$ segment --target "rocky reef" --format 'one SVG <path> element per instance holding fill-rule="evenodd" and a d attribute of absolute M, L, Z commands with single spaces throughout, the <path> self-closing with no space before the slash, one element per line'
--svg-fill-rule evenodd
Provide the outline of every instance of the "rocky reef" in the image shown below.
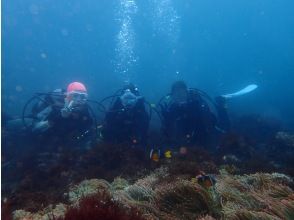
<path fill-rule="evenodd" d="M 218 181 L 216 184 L 216 191 L 220 199 L 221 207 L 221 212 L 224 219 L 294 219 L 294 196 L 293 191 L 289 186 L 294 182 L 291 178 L 282 174 L 276 173 L 269 174 L 263 173 L 258 173 L 250 175 L 235 176 L 229 175 L 225 172 L 218 176 Z"/>
<path fill-rule="evenodd" d="M 118 146 L 99 144 L 90 149 L 83 151 L 69 151 L 65 149 L 56 152 L 37 155 L 29 160 L 17 161 L 16 165 L 10 164 L 5 168 L 4 175 L 5 179 L 2 185 L 2 219 L 29 220 L 79 220 L 88 219 L 121 220 L 161 219 L 165 220 L 198 219 L 208 220 L 217 219 L 241 220 L 246 219 L 294 219 L 294 183 L 293 179 L 294 161 L 294 135 L 286 132 L 278 132 L 266 142 L 253 142 L 249 139 L 239 134 L 228 134 L 223 140 L 219 148 L 213 152 L 209 152 L 199 146 L 191 148 L 185 148 L 184 154 L 175 148 L 170 158 L 162 158 L 158 161 L 152 161 L 142 149 L 129 147 L 124 145 Z M 202 182 L 197 178 L 202 175 L 209 176 L 211 181 Z M 40 158 L 44 166 L 38 166 Z"/>
<path fill-rule="evenodd" d="M 290 147 L 294 148 L 294 135 L 292 134 L 290 134 L 286 132 L 277 132 L 276 136 L 275 136 L 278 141 L 280 141 L 286 145 Z"/>
<path fill-rule="evenodd" d="M 77 185 L 71 187 L 67 194 L 69 203 L 67 205 L 63 204 L 59 204 L 54 207 L 50 206 L 36 213 L 32 213 L 21 210 L 13 211 L 13 219 L 18 220 L 30 219 L 34 220 L 41 219 L 101 219 L 101 215 L 105 219 L 164 219 L 168 220 L 187 219 L 277 219 L 294 219 L 294 191 L 289 187 L 294 181 L 288 176 L 282 174 L 276 173 L 269 174 L 265 173 L 259 173 L 248 175 L 230 175 L 224 170 L 220 170 L 220 174 L 215 176 L 216 181 L 215 185 L 207 187 L 195 181 L 195 178 L 189 179 L 184 179 L 179 175 L 170 174 L 169 168 L 162 166 L 147 176 L 139 179 L 131 185 L 126 179 L 118 178 L 111 183 L 101 179 L 97 179 L 85 180 Z"/>

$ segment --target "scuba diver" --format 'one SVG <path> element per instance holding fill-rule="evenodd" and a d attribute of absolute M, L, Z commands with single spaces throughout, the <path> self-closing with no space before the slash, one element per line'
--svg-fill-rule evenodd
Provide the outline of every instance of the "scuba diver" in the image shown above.
<path fill-rule="evenodd" d="M 219 134 L 224 133 L 229 130 L 230 124 L 225 104 L 226 104 L 225 98 L 220 96 L 213 100 L 204 93 L 197 89 L 188 88 L 184 81 L 177 81 L 172 86 L 170 94 L 164 97 L 160 102 L 160 111 L 162 118 L 162 132 L 166 139 L 167 144 L 180 146 L 191 145 L 211 146 Z M 215 112 L 212 112 L 214 108 Z"/>
<path fill-rule="evenodd" d="M 110 108 L 106 113 L 104 123 L 102 129 L 101 134 L 103 138 L 106 142 L 116 143 L 120 143 L 127 142 L 136 145 L 142 145 L 146 144 L 147 135 L 149 124 L 150 119 L 145 107 L 145 100 L 140 94 L 137 87 L 132 84 L 129 84 L 119 91 L 119 94 L 112 96 L 114 100 L 112 102 Z"/>
<path fill-rule="evenodd" d="M 8 118 L 6 127 L 7 133 L 2 151 L 2 156 L 4 154 L 6 166 L 5 170 L 9 172 L 15 168 L 20 161 L 23 164 L 21 169 L 27 169 L 43 171 L 53 167 L 65 158 L 60 157 L 62 151 L 65 155 L 76 154 L 88 149 L 88 144 L 92 144 L 95 136 L 95 122 L 89 102 L 86 88 L 82 83 L 74 82 L 68 85 L 67 90 L 57 89 L 52 92 L 46 93 L 38 93 L 26 102 L 24 108 L 22 118 L 9 120 L 9 117 L 2 114 L 2 117 Z"/>
<path fill-rule="evenodd" d="M 55 139 L 73 142 L 76 140 L 78 140 L 86 134 L 90 134 L 92 132 L 93 122 L 93 118 L 90 113 L 89 107 L 87 103 L 88 94 L 86 88 L 82 83 L 78 82 L 71 82 L 68 86 L 66 91 L 62 89 L 57 89 L 50 93 L 46 94 L 44 98 L 40 99 L 40 101 L 35 104 L 32 109 L 32 116 L 33 120 L 31 124 L 30 129 L 33 134 L 38 134 L 44 137 L 44 136 Z"/>

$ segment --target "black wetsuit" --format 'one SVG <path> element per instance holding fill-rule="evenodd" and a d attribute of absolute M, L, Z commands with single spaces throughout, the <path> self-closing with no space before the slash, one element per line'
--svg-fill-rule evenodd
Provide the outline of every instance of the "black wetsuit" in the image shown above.
<path fill-rule="evenodd" d="M 50 127 L 46 130 L 39 133 L 38 130 L 32 131 L 47 139 L 49 139 L 69 143 L 78 142 L 85 133 L 85 132 L 89 134 L 92 132 L 93 123 L 93 119 L 90 114 L 88 105 L 86 104 L 77 110 L 72 110 L 71 114 L 67 117 L 63 117 L 61 113 L 61 109 L 63 108 L 64 98 L 64 93 L 60 92 L 59 94 L 49 95 L 45 96 L 44 101 L 40 101 L 32 110 L 33 116 L 36 119 L 34 123 L 35 125 L 39 122 L 48 120 Z M 56 97 L 58 98 L 59 104 L 56 104 Z"/>
<path fill-rule="evenodd" d="M 205 100 L 194 90 L 188 90 L 188 97 L 186 102 L 180 103 L 174 102 L 172 96 L 167 96 L 160 105 L 161 109 L 162 121 L 162 128 L 163 134 L 166 139 L 166 144 L 181 146 L 182 145 L 211 145 L 216 134 L 223 130 L 217 127 L 218 123 L 218 119 L 216 115 L 211 110 L 209 106 Z M 224 109 L 222 113 L 225 117 L 227 115 Z M 216 110 L 219 112 L 219 109 Z"/>
<path fill-rule="evenodd" d="M 129 108 L 125 108 L 122 103 L 120 97 L 118 97 L 107 113 L 105 119 L 102 131 L 102 135 L 105 141 L 115 143 L 121 143 L 126 142 L 134 144 L 139 144 L 143 145 L 146 143 L 147 133 L 149 125 L 149 117 L 146 111 L 143 98 L 139 98 L 133 107 Z"/>

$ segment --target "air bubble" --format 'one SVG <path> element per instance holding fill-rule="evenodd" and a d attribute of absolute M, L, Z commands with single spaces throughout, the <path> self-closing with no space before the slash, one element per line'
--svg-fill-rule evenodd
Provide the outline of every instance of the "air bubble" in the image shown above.
<path fill-rule="evenodd" d="M 15 87 L 15 90 L 18 92 L 22 92 L 23 90 L 22 86 L 19 85 Z"/>
<path fill-rule="evenodd" d="M 46 59 L 47 57 L 48 56 L 44 53 L 42 53 L 40 54 L 41 58 Z"/>

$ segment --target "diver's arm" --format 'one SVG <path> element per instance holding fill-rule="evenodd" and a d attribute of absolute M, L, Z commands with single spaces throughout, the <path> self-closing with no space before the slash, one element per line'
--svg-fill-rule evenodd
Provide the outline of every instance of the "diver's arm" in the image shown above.
<path fill-rule="evenodd" d="M 32 127 L 32 132 L 35 133 L 41 133 L 46 131 L 50 128 L 50 124 L 48 120 L 44 121 L 40 121 L 34 124 L 33 129 Z"/>
<path fill-rule="evenodd" d="M 51 106 L 48 106 L 36 115 L 37 120 L 34 124 L 32 130 L 32 132 L 36 133 L 40 133 L 44 132 L 50 128 L 50 125 L 49 120 L 51 113 L 52 115 L 53 110 Z"/>

